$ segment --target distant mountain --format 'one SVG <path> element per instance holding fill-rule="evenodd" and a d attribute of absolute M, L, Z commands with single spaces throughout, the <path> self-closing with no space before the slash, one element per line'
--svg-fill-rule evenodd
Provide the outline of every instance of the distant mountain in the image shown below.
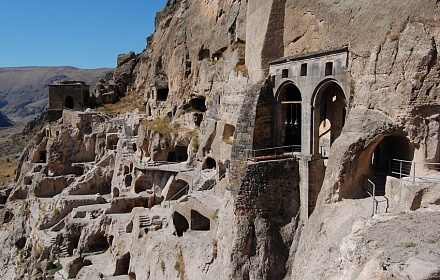
<path fill-rule="evenodd" d="M 45 110 L 48 104 L 48 85 L 58 80 L 77 80 L 86 82 L 92 90 L 100 78 L 104 78 L 105 74 L 114 70 L 110 68 L 92 69 L 81 69 L 73 67 L 62 66 L 60 67 L 27 67 L 5 68 L 0 68 L 0 111 L 4 114 L 11 120 L 15 122 L 25 122 L 33 118 Z"/>
<path fill-rule="evenodd" d="M 14 125 L 11 122 L 4 114 L 0 112 L 0 127 L 8 127 Z"/>

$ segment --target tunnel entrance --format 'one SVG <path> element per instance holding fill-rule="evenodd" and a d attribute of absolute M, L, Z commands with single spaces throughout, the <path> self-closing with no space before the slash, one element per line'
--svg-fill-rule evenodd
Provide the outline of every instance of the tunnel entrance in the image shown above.
<path fill-rule="evenodd" d="M 178 212 L 174 212 L 173 219 L 173 223 L 175 227 L 177 236 L 182 237 L 184 232 L 186 232 L 189 228 L 189 224 L 185 217 L 179 213 Z"/>
<path fill-rule="evenodd" d="M 390 175 L 391 159 L 397 159 L 412 162 L 414 155 L 414 147 L 405 136 L 395 135 L 384 137 L 376 147 L 374 151 L 371 156 L 371 168 L 373 181 L 376 186 L 376 191 L 377 195 L 385 195 L 385 190 L 386 176 Z M 401 171 L 405 172 L 410 173 L 410 169 Z"/>

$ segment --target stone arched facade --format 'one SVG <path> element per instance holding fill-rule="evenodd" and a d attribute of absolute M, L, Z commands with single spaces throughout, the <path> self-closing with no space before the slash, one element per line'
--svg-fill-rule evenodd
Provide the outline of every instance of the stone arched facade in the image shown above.
<path fill-rule="evenodd" d="M 49 120 L 51 121 L 55 120 L 61 116 L 61 112 L 65 109 L 84 110 L 88 106 L 89 100 L 89 86 L 83 82 L 77 81 L 63 81 L 49 85 L 49 105 L 48 109 L 49 113 Z"/>
<path fill-rule="evenodd" d="M 275 107 L 275 139 L 284 137 L 285 133 L 279 133 L 284 130 L 284 126 L 295 124 L 294 128 L 300 129 L 300 142 L 302 154 L 315 154 L 319 153 L 319 126 L 326 107 L 334 109 L 332 106 L 324 106 L 325 101 L 323 99 L 328 91 L 333 87 L 338 89 L 343 94 L 335 94 L 330 97 L 339 96 L 334 100 L 339 102 L 337 108 L 341 111 L 338 115 L 337 122 L 339 127 L 339 134 L 346 112 L 340 108 L 342 103 L 344 110 L 348 107 L 349 92 L 347 73 L 347 67 L 348 49 L 342 49 L 311 54 L 303 56 L 288 57 L 279 59 L 270 63 L 270 75 L 273 86 L 273 92 L 277 103 Z M 294 97 L 289 99 L 286 95 L 290 88 L 295 88 L 299 93 L 299 98 Z M 291 142 L 277 139 L 274 144 L 278 146 Z"/>

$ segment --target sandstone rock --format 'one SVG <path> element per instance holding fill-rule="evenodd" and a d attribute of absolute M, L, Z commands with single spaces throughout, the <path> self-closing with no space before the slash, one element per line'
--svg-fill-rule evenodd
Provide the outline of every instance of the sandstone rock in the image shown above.
<path fill-rule="evenodd" d="M 431 279 L 440 278 L 439 256 L 432 252 L 424 252 L 418 254 L 414 257 L 409 258 L 405 264 L 407 266 L 404 271 L 410 279 Z"/>

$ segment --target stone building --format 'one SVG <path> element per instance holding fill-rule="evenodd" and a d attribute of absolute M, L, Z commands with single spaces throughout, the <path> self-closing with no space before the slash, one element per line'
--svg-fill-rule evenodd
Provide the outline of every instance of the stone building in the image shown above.
<path fill-rule="evenodd" d="M 81 81 L 60 81 L 49 85 L 49 106 L 48 110 L 49 114 L 49 121 L 53 121 L 61 117 L 62 111 L 66 109 L 84 110 L 88 104 L 89 100 L 89 85 L 88 85 Z"/>

